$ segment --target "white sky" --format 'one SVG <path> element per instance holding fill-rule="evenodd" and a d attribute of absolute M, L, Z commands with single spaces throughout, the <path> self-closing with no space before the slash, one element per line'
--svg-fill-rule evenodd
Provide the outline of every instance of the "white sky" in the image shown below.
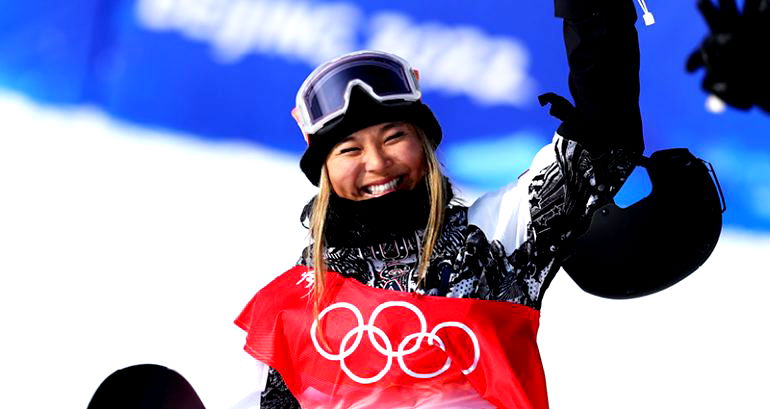
<path fill-rule="evenodd" d="M 208 408 L 245 408 L 257 376 L 253 361 L 242 349 L 244 335 L 231 322 L 256 290 L 294 263 L 307 237 L 298 222 L 299 212 L 314 190 L 298 169 L 297 158 L 252 146 L 209 144 L 196 140 L 119 124 L 90 109 L 54 110 L 37 107 L 15 96 L 0 94 L 0 285 L 0 321 L 3 331 L 0 353 L 0 408 L 85 408 L 98 384 L 113 371 L 132 364 L 157 363 L 179 371 L 192 383 Z M 553 408 L 770 408 L 765 390 L 770 362 L 768 321 L 770 277 L 770 237 L 727 230 L 710 260 L 695 274 L 669 290 L 637 300 L 618 301 L 602 299 L 583 293 L 564 273 L 557 276 L 545 297 L 539 339 Z"/>

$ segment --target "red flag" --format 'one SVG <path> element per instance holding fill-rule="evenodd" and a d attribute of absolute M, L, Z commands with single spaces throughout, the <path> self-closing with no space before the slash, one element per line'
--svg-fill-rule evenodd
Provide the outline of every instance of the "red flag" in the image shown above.
<path fill-rule="evenodd" d="M 428 296 L 373 288 L 333 272 L 327 274 L 326 292 L 328 296 L 317 321 L 313 318 L 311 285 L 313 272 L 304 266 L 297 266 L 278 277 L 255 295 L 235 322 L 248 333 L 245 348 L 254 357 L 277 370 L 302 406 L 310 408 L 427 408 L 431 407 L 537 409 L 548 408 L 544 375 L 536 341 L 540 312 L 528 307 L 506 302 Z"/>

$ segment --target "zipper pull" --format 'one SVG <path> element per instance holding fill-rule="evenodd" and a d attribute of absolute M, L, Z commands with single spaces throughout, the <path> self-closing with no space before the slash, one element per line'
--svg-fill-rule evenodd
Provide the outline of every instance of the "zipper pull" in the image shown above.
<path fill-rule="evenodd" d="M 645 23 L 646 26 L 650 26 L 654 24 L 655 20 L 653 15 L 649 10 L 646 4 L 645 0 L 637 0 L 643 12 L 643 19 Z"/>

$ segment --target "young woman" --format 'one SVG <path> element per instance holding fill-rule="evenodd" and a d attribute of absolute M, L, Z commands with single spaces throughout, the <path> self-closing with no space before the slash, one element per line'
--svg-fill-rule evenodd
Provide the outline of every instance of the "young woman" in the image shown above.
<path fill-rule="evenodd" d="M 634 23 L 637 18 L 632 0 L 556 0 L 556 14 L 565 20 L 565 36 L 575 108 L 551 93 L 541 97 L 541 103 L 553 103 L 552 113 L 564 120 L 552 142 L 537 154 L 527 172 L 504 189 L 485 195 L 468 208 L 453 201 L 451 186 L 442 173 L 434 151 L 442 139 L 441 128 L 431 111 L 421 100 L 417 72 L 397 56 L 375 51 L 358 52 L 340 57 L 313 70 L 298 92 L 294 114 L 309 144 L 299 166 L 320 192 L 306 207 L 303 215 L 313 243 L 303 252 L 298 264 L 259 292 L 235 322 L 248 332 L 246 350 L 270 367 L 261 402 L 262 408 L 314 407 L 547 408 L 544 378 L 535 339 L 543 294 L 573 239 L 584 230 L 593 210 L 610 200 L 630 172 L 643 147 L 638 100 L 638 47 Z"/>

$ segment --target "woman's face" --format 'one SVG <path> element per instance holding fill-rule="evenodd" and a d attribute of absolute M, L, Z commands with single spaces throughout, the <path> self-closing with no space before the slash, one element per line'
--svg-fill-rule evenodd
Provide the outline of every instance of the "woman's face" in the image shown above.
<path fill-rule="evenodd" d="M 423 177 L 425 172 L 425 160 L 420 138 L 415 127 L 410 124 L 401 122 L 389 122 L 368 127 L 352 134 L 337 144 L 332 150 L 326 160 L 326 166 L 333 190 L 340 197 L 351 200 L 364 200 L 381 196 L 401 189 L 412 190 Z"/>

